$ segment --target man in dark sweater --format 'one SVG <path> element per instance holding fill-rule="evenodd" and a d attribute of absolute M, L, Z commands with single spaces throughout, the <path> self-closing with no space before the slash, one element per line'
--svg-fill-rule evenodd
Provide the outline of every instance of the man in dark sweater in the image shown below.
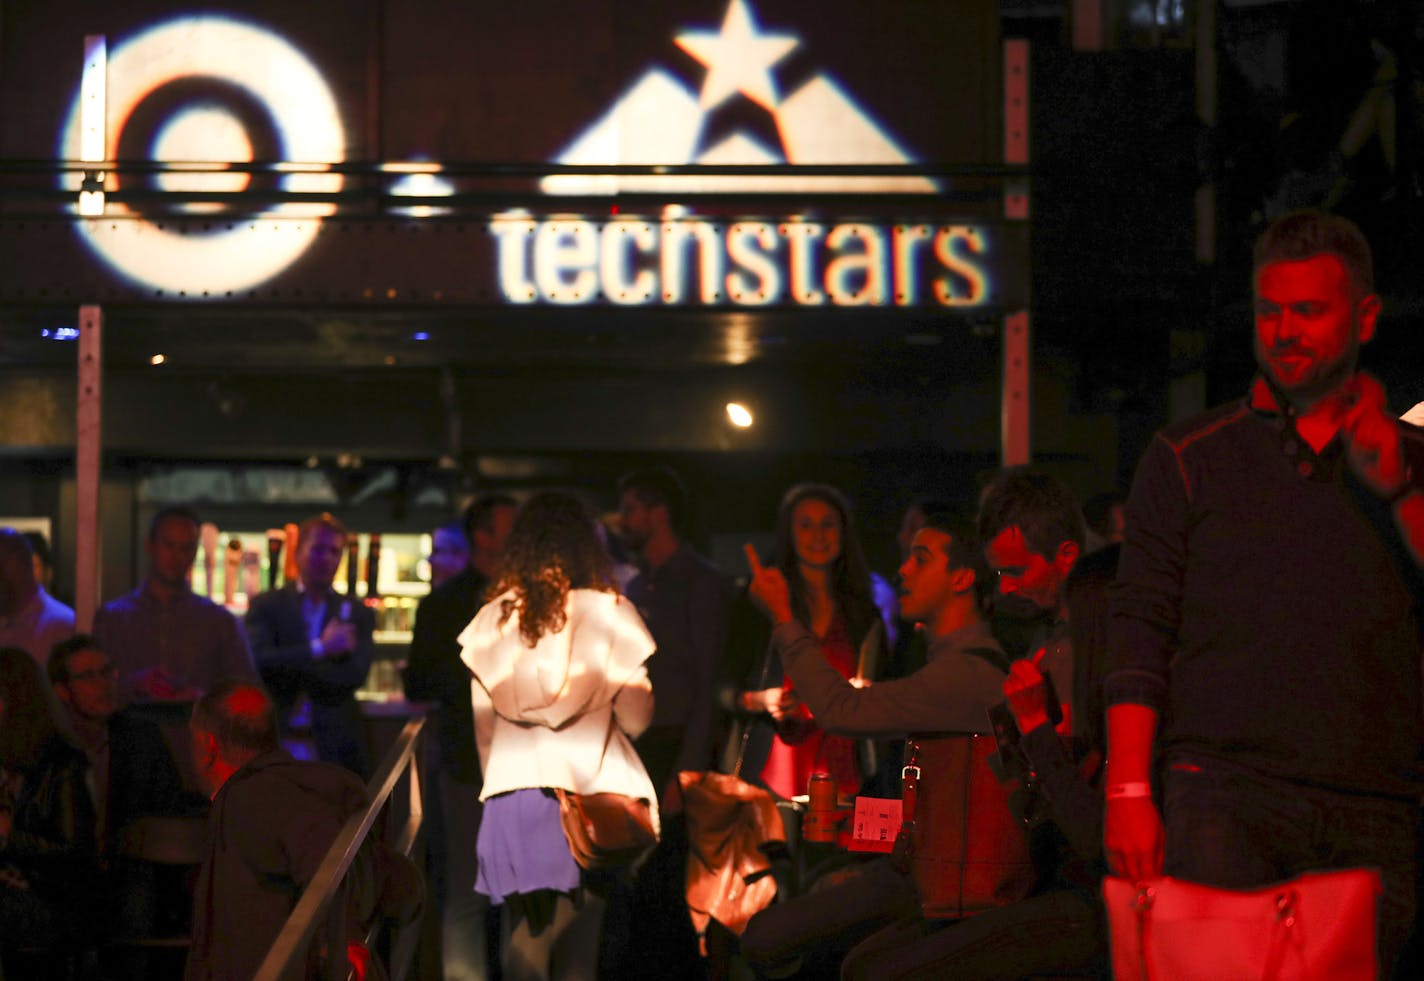
<path fill-rule="evenodd" d="M 432 877 L 442 878 L 442 959 L 446 981 L 480 981 L 487 973 L 486 917 L 489 908 L 487 898 L 473 890 L 478 870 L 474 845 L 481 815 L 481 777 L 475 744 L 469 670 L 461 663 L 458 637 L 483 604 L 503 557 L 504 546 L 518 510 L 515 498 L 495 493 L 480 497 L 465 510 L 464 530 L 468 543 L 468 565 L 432 590 L 417 607 L 408 663 L 403 675 L 405 694 L 409 700 L 435 703 L 440 765 L 436 788 L 441 803 L 441 834 L 432 838 L 428 868 Z"/>
<path fill-rule="evenodd" d="M 682 481 L 669 467 L 656 466 L 632 471 L 619 482 L 620 530 L 625 543 L 638 554 L 640 571 L 625 588 L 655 640 L 658 650 L 647 666 L 656 697 L 653 720 L 636 745 L 667 813 L 680 809 L 677 774 L 683 770 L 702 771 L 711 766 L 716 677 L 727 645 L 730 590 L 720 571 L 692 548 L 684 538 L 688 501 Z"/>
<path fill-rule="evenodd" d="M 1415 908 L 1415 832 L 1421 789 L 1420 605 L 1424 598 L 1419 566 L 1424 529 L 1424 437 L 1387 414 L 1381 384 L 1357 370 L 1358 348 L 1372 337 L 1381 302 L 1373 292 L 1370 249 L 1356 227 L 1338 217 L 1307 211 L 1280 218 L 1257 240 L 1254 266 L 1256 378 L 1247 397 L 1159 432 L 1143 456 L 1128 503 L 1126 536 L 1111 605 L 1111 652 L 1106 687 L 1109 741 L 1105 846 L 1113 871 L 1136 880 L 1164 873 L 1234 889 L 1264 885 L 1311 869 L 1374 865 L 1383 872 L 1380 963 L 1386 976 L 1412 925 Z M 1162 776 L 1160 814 L 1152 793 L 1154 747 Z"/>

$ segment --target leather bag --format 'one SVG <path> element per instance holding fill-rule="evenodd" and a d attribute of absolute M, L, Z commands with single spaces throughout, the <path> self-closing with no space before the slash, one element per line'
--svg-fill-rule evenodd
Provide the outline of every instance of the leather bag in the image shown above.
<path fill-rule="evenodd" d="M 1140 884 L 1108 876 L 1102 886 L 1109 924 L 1114 978 L 1118 981 L 1324 981 L 1374 981 L 1378 976 L 1376 937 L 1381 878 L 1373 868 L 1307 873 L 1284 882 L 1252 890 L 1227 890 L 1163 876 Z"/>
<path fill-rule="evenodd" d="M 689 848 L 686 866 L 686 897 L 691 919 L 699 937 L 705 937 L 709 920 L 715 919 L 734 934 L 741 935 L 749 919 L 776 899 L 777 881 L 768 873 L 773 863 L 763 845 L 787 841 L 783 820 L 770 792 L 729 775 L 709 772 L 682 771 L 677 775 L 683 796 Z"/>
<path fill-rule="evenodd" d="M 643 799 L 615 793 L 580 794 L 555 788 L 560 809 L 561 823 L 573 858 L 585 871 L 635 865 L 657 842 L 657 835 L 653 825 L 649 802 Z"/>
<path fill-rule="evenodd" d="M 1007 800 L 1010 788 L 1001 783 L 988 762 L 998 748 L 994 736 L 965 734 L 914 734 L 907 740 L 902 825 L 896 852 L 916 883 L 926 918 L 957 918 L 1018 902 L 1029 894 L 1036 880 L 1024 825 L 1012 813 Z"/>

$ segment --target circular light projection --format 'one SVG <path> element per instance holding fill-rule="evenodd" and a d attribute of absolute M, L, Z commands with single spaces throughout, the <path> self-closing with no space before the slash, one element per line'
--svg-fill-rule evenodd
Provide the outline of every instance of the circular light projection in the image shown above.
<path fill-rule="evenodd" d="M 247 173 L 222 171 L 222 164 L 262 158 L 317 165 L 315 173 L 283 173 L 276 181 L 277 188 L 298 193 L 334 193 L 342 188 L 342 176 L 322 171 L 320 166 L 343 161 L 347 147 L 337 105 L 323 77 L 299 49 L 265 28 L 224 17 L 196 16 L 168 21 L 120 43 L 108 57 L 105 157 L 119 160 L 129 126 L 152 134 L 143 149 L 155 159 L 195 163 L 191 173 L 166 173 L 155 183 L 158 188 L 177 192 L 238 190 L 250 185 Z M 77 226 L 86 243 L 117 272 L 144 286 L 197 298 L 253 288 L 289 267 L 310 245 L 318 233 L 321 217 L 334 212 L 334 204 L 285 203 L 263 214 L 260 226 L 247 217 L 199 234 L 173 230 L 110 200 L 104 218 L 83 219 Z M 60 158 L 80 159 L 80 98 L 77 90 L 61 139 Z M 65 174 L 62 186 L 78 195 L 81 174 Z M 105 191 L 118 190 L 122 176 L 106 174 Z"/>
<path fill-rule="evenodd" d="M 743 429 L 751 427 L 754 422 L 754 417 L 751 411 L 742 403 L 730 402 L 725 406 L 728 419 L 732 425 Z"/>

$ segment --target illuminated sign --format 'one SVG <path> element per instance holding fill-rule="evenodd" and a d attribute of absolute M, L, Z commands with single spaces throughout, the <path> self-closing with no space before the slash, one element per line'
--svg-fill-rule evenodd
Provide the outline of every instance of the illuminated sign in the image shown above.
<path fill-rule="evenodd" d="M 680 304 L 761 306 L 777 304 L 854 306 L 935 304 L 948 307 L 971 307 L 986 304 L 990 294 L 986 231 L 970 225 L 824 223 L 802 220 L 713 222 L 671 210 L 659 221 L 624 217 L 601 223 L 574 217 L 538 220 L 518 211 L 497 217 L 491 226 L 497 241 L 498 280 L 503 297 L 515 303 L 587 304 L 601 299 L 621 305 Z"/>
<path fill-rule="evenodd" d="M 642 42 L 618 82 L 592 101 L 583 130 L 564 121 L 536 155 L 561 165 L 731 168 L 720 173 L 554 174 L 536 183 L 550 211 L 568 211 L 567 196 L 657 195 L 660 201 L 645 216 L 548 215 L 539 205 L 474 223 L 480 242 L 466 241 L 458 207 L 429 200 L 468 191 L 470 176 L 411 150 L 403 161 L 375 164 L 386 196 L 380 218 L 448 228 L 439 262 L 357 251 L 392 247 L 322 224 L 336 213 L 348 145 L 341 119 L 360 118 L 359 107 L 339 106 L 332 91 L 358 91 L 350 67 L 328 52 L 321 69 L 305 51 L 266 26 L 221 15 L 178 16 L 115 38 L 104 67 L 107 104 L 102 146 L 81 151 L 80 84 L 61 134 L 59 157 L 69 160 L 164 162 L 148 176 L 143 167 L 104 173 L 101 218 L 76 217 L 73 224 L 84 247 L 149 297 L 200 301 L 244 298 L 319 295 L 322 288 L 361 298 L 423 295 L 437 300 L 572 305 L 984 307 L 1016 294 L 1014 267 L 1027 263 L 1026 244 L 999 226 L 943 216 L 946 182 L 912 173 L 855 173 L 856 168 L 906 167 L 920 162 L 823 64 L 828 32 L 762 17 L 750 0 L 726 0 L 720 21 L 653 25 L 645 34 L 673 67 L 661 67 Z M 823 194 L 864 196 L 854 218 L 795 202 L 782 209 L 749 202 Z M 268 192 L 314 195 L 322 200 L 248 206 L 197 199 L 208 193 Z M 525 77 L 482 60 L 460 68 L 505 95 Z M 675 202 L 706 194 L 737 195 L 739 217 L 695 213 Z M 329 264 L 362 271 L 369 281 L 334 288 Z M 897 220 L 886 194 L 924 203 Z M 431 287 L 397 289 L 396 268 L 413 270 L 407 278 Z M 78 201 L 82 175 L 69 173 L 62 184 Z M 796 173 L 796 167 L 842 167 L 849 173 Z M 274 167 L 244 168 L 253 161 L 278 161 Z M 857 90 L 873 91 L 863 73 Z"/>
<path fill-rule="evenodd" d="M 651 304 L 861 306 L 934 304 L 949 307 L 983 305 L 990 295 L 984 230 L 962 225 L 827 223 L 806 220 L 717 222 L 687 216 L 673 206 L 661 220 L 622 219 L 599 223 L 574 217 L 539 221 L 519 212 L 496 218 L 500 293 L 511 302 Z M 906 164 L 914 162 L 830 76 L 819 72 L 783 97 L 775 78 L 774 67 L 801 44 L 797 34 L 761 29 L 747 0 L 730 0 L 719 30 L 684 30 L 674 41 L 707 69 L 700 93 L 692 91 L 668 72 L 651 69 L 556 159 L 561 164 Z M 540 183 L 549 194 L 677 193 L 687 191 L 748 194 L 832 192 L 930 194 L 941 190 L 936 182 L 920 176 L 719 175 L 555 175 Z M 739 130 L 712 139 L 708 123 L 716 108 L 740 96 L 770 115 L 782 146 L 774 148 Z"/>

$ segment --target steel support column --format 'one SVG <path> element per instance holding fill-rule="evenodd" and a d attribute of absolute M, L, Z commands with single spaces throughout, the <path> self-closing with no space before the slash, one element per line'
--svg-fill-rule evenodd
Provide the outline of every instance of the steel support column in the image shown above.
<path fill-rule="evenodd" d="M 1005 317 L 1002 334 L 1001 411 L 1001 465 L 1008 466 L 1027 464 L 1032 456 L 1030 439 L 1032 350 L 1030 340 L 1028 309 L 1012 312 Z M 1004 45 L 1004 161 L 1012 165 L 1027 165 L 1030 160 L 1029 129 L 1029 43 L 1022 39 L 1008 39 Z M 1028 176 L 1006 181 L 1004 196 L 1005 218 L 1027 222 L 1030 216 L 1030 189 Z"/>
<path fill-rule="evenodd" d="M 102 473 L 101 404 L 103 313 L 98 305 L 85 305 L 79 312 L 78 371 L 76 430 L 76 536 L 75 607 L 77 628 L 84 632 L 90 629 L 100 594 L 100 561 L 99 498 Z"/>

